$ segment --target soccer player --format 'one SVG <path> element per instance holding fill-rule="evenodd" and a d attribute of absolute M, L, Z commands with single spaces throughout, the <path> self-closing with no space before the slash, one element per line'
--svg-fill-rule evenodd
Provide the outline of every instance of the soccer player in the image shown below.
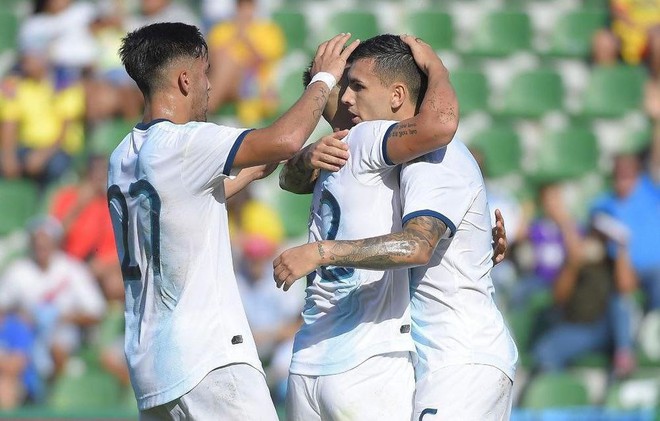
<path fill-rule="evenodd" d="M 501 420 L 508 419 L 511 406 L 511 391 L 518 351 L 492 298 L 494 291 L 490 276 L 492 254 L 489 211 L 480 170 L 465 145 L 454 139 L 449 145 L 402 166 L 400 191 L 403 208 L 403 231 L 382 236 L 339 241 L 328 238 L 285 251 L 274 263 L 277 285 L 287 285 L 307 273 L 332 265 L 346 271 L 350 268 L 379 270 L 414 267 L 411 272 L 411 302 L 412 336 L 415 342 L 419 360 L 415 367 L 416 385 L 414 420 Z M 388 112 L 372 113 L 372 108 L 382 102 L 377 94 L 363 89 L 365 85 L 390 93 L 388 85 L 378 85 L 378 75 L 370 72 L 379 57 L 360 53 L 369 49 L 371 40 L 367 40 L 352 54 L 347 88 L 341 99 L 349 111 L 363 120 L 371 118 L 389 118 Z M 414 54 L 434 54 L 429 46 L 410 37 L 404 37 Z M 342 160 L 344 155 L 328 150 L 329 158 L 317 156 L 316 162 L 331 162 L 333 158 Z"/>
<path fill-rule="evenodd" d="M 292 420 L 402 420 L 411 418 L 414 390 L 414 374 L 411 352 L 415 352 L 410 330 L 408 275 L 406 270 L 354 270 L 327 265 L 310 274 L 302 326 L 295 338 L 286 401 L 288 418 Z M 378 56 L 373 67 L 350 67 L 349 77 L 354 88 L 379 95 L 374 109 L 350 116 L 356 124 L 345 139 L 350 155 L 344 167 L 336 172 L 321 172 L 313 192 L 310 240 L 359 238 L 386 234 L 401 230 L 398 164 L 445 145 L 453 138 L 458 123 L 457 102 L 444 65 L 434 53 L 426 51 L 413 57 L 409 48 L 398 36 L 386 35 L 373 38 L 366 46 L 365 54 L 374 53 Z M 360 122 L 375 119 L 379 114 L 385 120 Z M 385 93 L 384 86 L 393 88 Z"/>
<path fill-rule="evenodd" d="M 207 46 L 197 27 L 177 23 L 163 23 L 142 27 L 123 38 L 120 55 L 127 72 L 136 82 L 145 97 L 144 119 L 121 142 L 110 157 L 108 200 L 124 280 L 126 301 L 126 331 L 125 350 L 142 420 L 177 419 L 276 420 L 276 415 L 239 296 L 233 271 L 225 203 L 226 193 L 223 181 L 242 168 L 277 162 L 291 157 L 303 144 L 315 127 L 335 81 L 341 77 L 348 56 L 359 40 L 343 49 L 351 34 L 341 34 L 319 46 L 313 64 L 314 80 L 293 107 L 271 126 L 258 130 L 237 129 L 205 122 L 209 91 Z"/>

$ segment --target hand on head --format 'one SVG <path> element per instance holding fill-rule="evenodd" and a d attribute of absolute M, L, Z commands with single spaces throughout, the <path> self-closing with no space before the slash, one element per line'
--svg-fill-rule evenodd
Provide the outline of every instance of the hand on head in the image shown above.
<path fill-rule="evenodd" d="M 424 42 L 421 38 L 417 38 L 411 35 L 401 35 L 401 39 L 411 48 L 412 54 L 417 64 L 423 72 L 427 75 L 434 66 L 440 66 L 444 69 L 444 64 L 430 45 Z"/>
<path fill-rule="evenodd" d="M 351 33 L 342 33 L 319 45 L 314 59 L 312 64 L 311 73 L 312 77 L 320 72 L 326 72 L 331 74 L 335 77 L 335 81 L 339 81 L 343 75 L 347 60 L 350 55 L 360 42 L 359 40 L 354 40 L 351 44 L 344 48 L 345 44 L 350 38 Z"/>

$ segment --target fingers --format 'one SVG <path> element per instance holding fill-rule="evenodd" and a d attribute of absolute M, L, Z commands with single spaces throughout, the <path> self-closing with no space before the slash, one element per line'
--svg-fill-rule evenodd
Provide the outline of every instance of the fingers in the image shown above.
<path fill-rule="evenodd" d="M 344 60 L 348 60 L 349 57 L 352 52 L 356 49 L 360 42 L 360 40 L 356 39 L 347 47 L 341 52 L 340 57 Z"/>
<path fill-rule="evenodd" d="M 340 140 L 347 136 L 349 132 L 349 130 L 345 129 L 343 130 L 339 130 L 333 133 L 332 136 L 334 138 Z M 342 147 L 346 149 L 348 149 L 348 145 L 342 142 L 341 143 Z"/>

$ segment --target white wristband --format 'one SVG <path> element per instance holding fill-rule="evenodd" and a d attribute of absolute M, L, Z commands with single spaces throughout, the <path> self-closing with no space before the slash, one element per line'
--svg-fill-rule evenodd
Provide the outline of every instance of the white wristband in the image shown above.
<path fill-rule="evenodd" d="M 317 72 L 313 77 L 310 82 L 307 86 L 308 87 L 312 84 L 318 81 L 322 81 L 323 82 L 328 86 L 329 90 L 333 89 L 337 82 L 334 76 L 331 74 L 327 72 Z"/>

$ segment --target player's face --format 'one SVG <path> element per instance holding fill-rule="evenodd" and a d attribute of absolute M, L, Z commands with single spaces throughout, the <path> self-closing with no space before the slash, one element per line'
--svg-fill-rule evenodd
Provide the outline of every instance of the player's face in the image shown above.
<path fill-rule="evenodd" d="M 206 121 L 207 117 L 208 105 L 210 88 L 210 84 L 208 76 L 210 68 L 208 57 L 202 57 L 194 61 L 193 69 L 194 83 L 192 95 L 193 105 L 192 103 L 193 119 L 196 121 Z"/>
<path fill-rule="evenodd" d="M 348 85 L 344 93 L 341 98 L 341 102 L 346 106 L 351 118 L 353 125 L 363 121 L 366 121 L 392 118 L 391 97 L 392 93 L 389 86 L 384 86 L 379 77 L 372 72 L 373 63 L 373 59 L 361 59 L 354 62 L 348 70 Z"/>

